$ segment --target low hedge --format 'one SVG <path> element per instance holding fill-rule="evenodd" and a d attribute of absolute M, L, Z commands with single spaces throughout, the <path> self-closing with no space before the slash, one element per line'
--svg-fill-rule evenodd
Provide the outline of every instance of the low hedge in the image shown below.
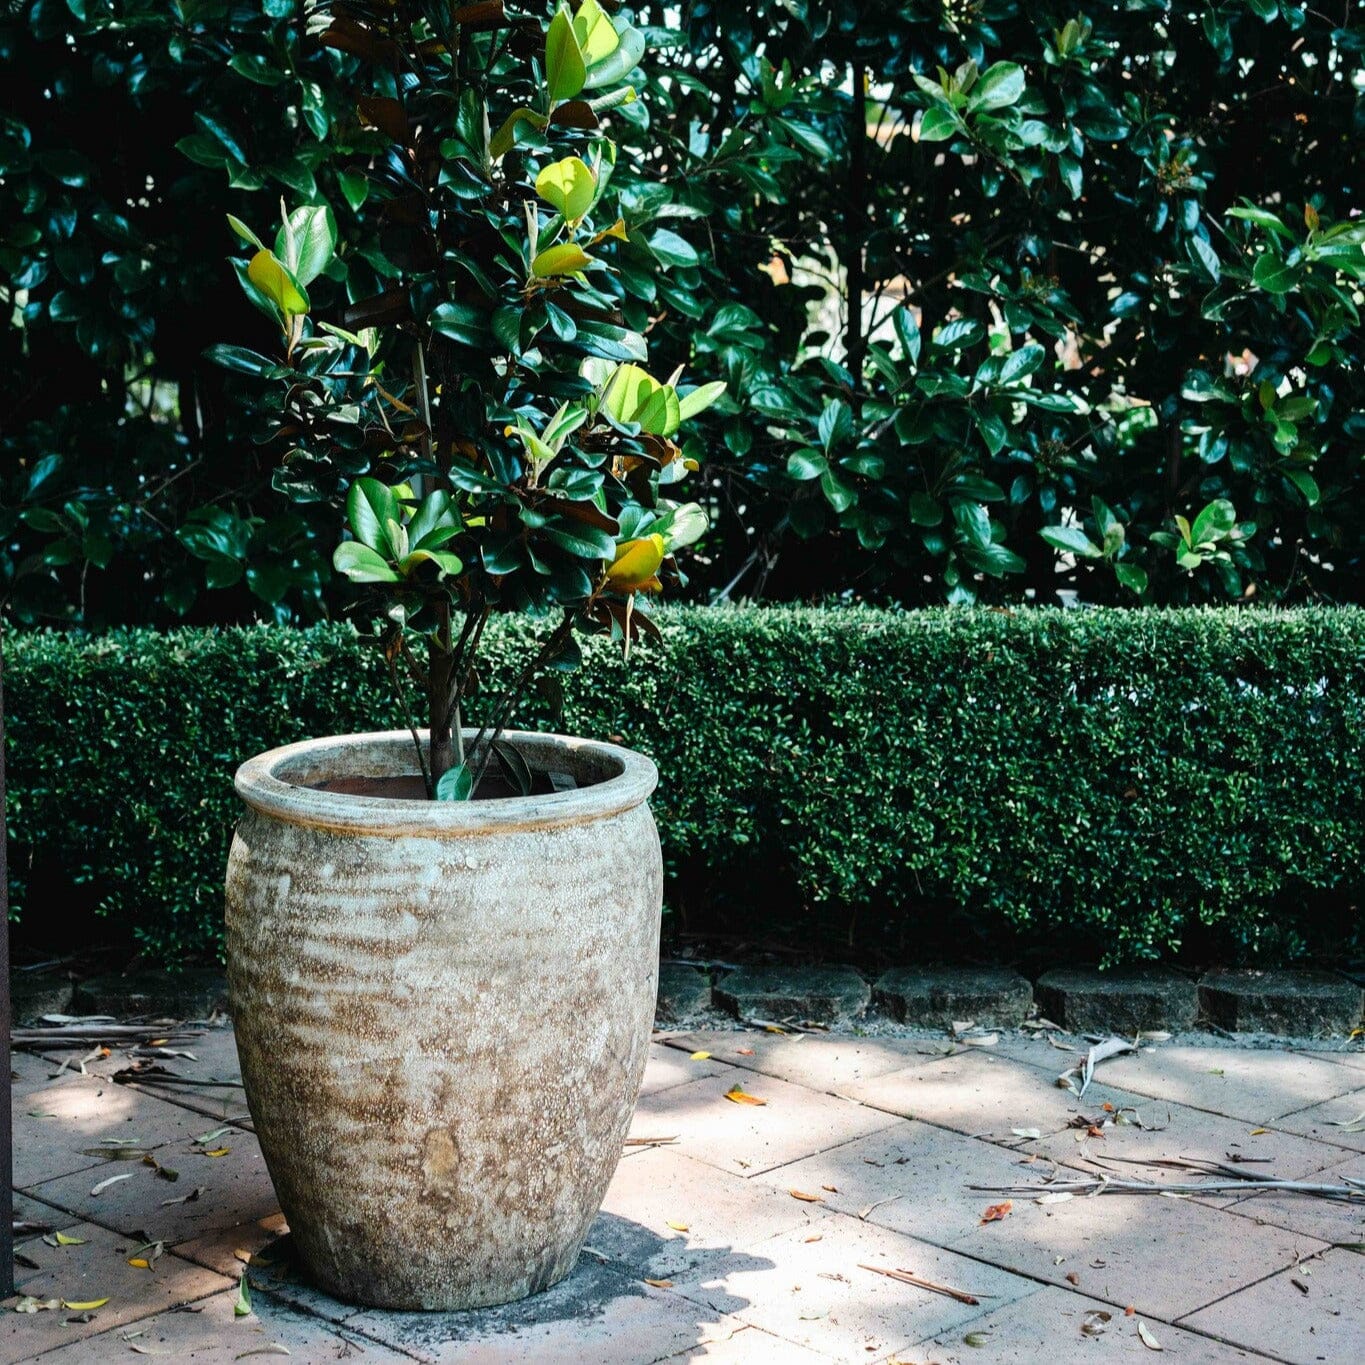
<path fill-rule="evenodd" d="M 670 872 L 668 900 L 692 929 L 812 947 L 835 935 L 850 955 L 1093 955 L 1108 958 L 1342 955 L 1357 934 L 1365 824 L 1365 611 L 967 611 L 698 609 L 663 614 L 667 648 L 642 650 L 627 663 L 603 640 L 596 667 L 567 680 L 559 719 L 540 696 L 530 706 L 530 723 L 623 741 L 656 757 L 664 778 L 655 802 Z M 95 910 L 117 919 L 155 957 L 172 963 L 219 948 L 222 871 L 236 809 L 231 773 L 247 755 L 302 737 L 398 724 L 376 657 L 346 626 L 114 633 L 94 639 L 12 632 L 5 642 L 13 862 L 35 931 L 61 925 L 52 906 L 77 883 Z M 491 642 L 490 674 L 504 673 L 525 624 L 508 622 Z"/>

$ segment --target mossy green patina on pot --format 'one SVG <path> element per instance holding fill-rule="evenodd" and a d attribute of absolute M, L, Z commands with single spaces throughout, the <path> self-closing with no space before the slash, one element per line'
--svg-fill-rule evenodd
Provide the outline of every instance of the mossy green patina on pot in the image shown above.
<path fill-rule="evenodd" d="M 662 873 L 657 832 L 646 802 L 658 778 L 649 759 L 613 746 L 546 735 L 510 735 L 535 771 L 567 773 L 578 787 L 548 795 L 456 803 L 362 797 L 321 789 L 330 781 L 413 772 L 412 738 L 396 732 L 313 741 L 272 751 L 244 764 L 235 781 L 246 808 L 233 843 L 227 873 L 228 977 L 247 1098 L 270 1174 L 300 1253 L 319 1286 L 347 1300 L 388 1308 L 459 1309 L 507 1302 L 544 1289 L 570 1271 L 619 1159 L 646 1060 L 656 992 Z"/>

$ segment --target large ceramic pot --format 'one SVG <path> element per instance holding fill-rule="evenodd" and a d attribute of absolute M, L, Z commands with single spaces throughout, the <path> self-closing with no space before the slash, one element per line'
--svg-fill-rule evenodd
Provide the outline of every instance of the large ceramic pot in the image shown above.
<path fill-rule="evenodd" d="M 510 734 L 534 771 L 567 774 L 578 786 L 546 795 L 451 803 L 346 795 L 325 787 L 360 777 L 390 777 L 415 771 L 410 735 L 394 732 L 311 741 L 271 751 L 241 766 L 235 786 L 246 806 L 229 855 L 226 908 L 230 996 L 247 1099 L 268 1168 L 298 1249 L 318 1285 L 343 1299 L 386 1308 L 456 1309 L 504 1303 L 547 1288 L 570 1271 L 621 1154 L 646 1058 L 657 988 L 662 858 L 647 803 L 658 774 L 649 759 L 618 747 L 556 736 Z"/>

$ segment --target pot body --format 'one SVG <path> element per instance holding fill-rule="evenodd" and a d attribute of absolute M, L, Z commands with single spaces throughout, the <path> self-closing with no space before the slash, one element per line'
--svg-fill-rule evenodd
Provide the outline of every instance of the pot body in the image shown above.
<path fill-rule="evenodd" d="M 646 1060 L 656 994 L 662 875 L 658 836 L 646 802 L 658 775 L 649 759 L 612 746 L 541 735 L 511 735 L 534 769 L 572 774 L 579 788 L 547 796 L 448 804 L 358 797 L 317 789 L 337 778 L 402 774 L 414 770 L 411 737 L 398 732 L 310 742 L 273 751 L 243 765 L 236 786 L 247 807 L 233 842 L 226 881 L 228 976 L 243 1079 L 263 1154 L 299 1251 L 318 1285 L 342 1299 L 385 1308 L 458 1309 L 505 1303 L 549 1287 L 570 1271 L 620 1156 Z"/>

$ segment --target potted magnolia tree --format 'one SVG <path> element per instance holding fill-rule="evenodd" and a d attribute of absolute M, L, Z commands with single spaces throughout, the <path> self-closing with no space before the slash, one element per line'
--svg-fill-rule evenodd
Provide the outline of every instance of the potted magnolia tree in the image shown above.
<path fill-rule="evenodd" d="M 228 970 L 244 1081 L 262 1149 L 300 1253 L 319 1284 L 342 1297 L 384 1307 L 446 1309 L 502 1303 L 550 1286 L 570 1270 L 617 1162 L 644 1066 L 656 988 L 662 862 L 648 802 L 657 774 L 648 758 L 605 743 L 507 730 L 519 699 L 542 671 L 576 666 L 579 633 L 608 633 L 626 646 L 651 628 L 644 599 L 678 576 L 672 555 L 706 528 L 700 509 L 670 496 L 690 465 L 676 441 L 681 423 L 721 397 L 723 384 L 689 388 L 650 375 L 645 338 L 629 324 L 622 278 L 662 268 L 640 228 L 655 197 L 637 167 L 619 166 L 605 126 L 637 97 L 628 80 L 646 50 L 641 34 L 591 0 L 542 22 L 505 18 L 500 1 L 454 6 L 398 1 L 311 11 L 319 40 L 358 56 L 374 77 L 357 104 L 376 149 L 345 183 L 379 205 L 387 287 L 327 320 L 313 317 L 308 289 L 348 258 L 325 205 L 286 210 L 270 241 L 232 219 L 245 250 L 234 263 L 248 297 L 279 326 L 279 356 L 219 345 L 214 358 L 263 382 L 279 453 L 274 486 L 295 501 L 336 506 L 335 570 L 349 580 L 409 720 L 406 730 L 308 741 L 255 757 L 237 773 L 244 806 L 227 874 Z M 503 694 L 478 693 L 478 726 L 464 725 L 488 620 L 509 611 L 540 622 L 539 634 Z"/>

